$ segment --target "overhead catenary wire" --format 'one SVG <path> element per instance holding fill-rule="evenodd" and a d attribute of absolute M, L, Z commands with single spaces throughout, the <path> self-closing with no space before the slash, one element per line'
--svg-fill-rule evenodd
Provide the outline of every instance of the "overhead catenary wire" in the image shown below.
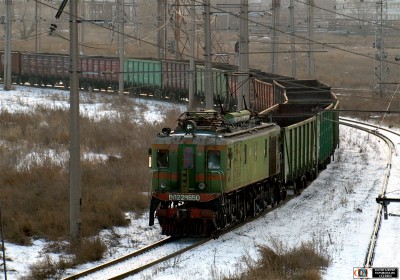
<path fill-rule="evenodd" d="M 311 40 L 312 43 L 335 49 L 340 51 L 349 53 L 354 55 L 361 56 L 366 58 L 375 60 L 375 57 L 359 53 L 359 52 L 349 50 L 338 47 L 333 44 L 326 43 L 324 42 L 320 42 L 316 40 Z M 127 37 L 138 42 L 144 43 L 153 46 L 158 47 L 158 45 L 156 44 L 141 38 L 127 34 L 123 35 Z M 39 0 L 34 0 L 38 3 L 58 11 L 58 8 Z M 237 15 L 233 13 L 213 5 L 209 5 L 214 9 L 230 14 L 234 15 L 238 17 Z M 114 30 L 100 24 L 94 22 L 90 23 L 98 27 L 106 29 L 112 31 Z M 294 36 L 297 38 L 308 41 L 309 39 L 303 36 L 296 34 Z M 249 22 L 256 23 L 260 24 L 262 26 L 270 28 L 270 26 L 263 24 L 261 24 L 255 21 L 250 19 L 248 19 Z M 277 29 L 277 31 L 285 34 L 292 35 L 282 30 Z M 394 62 L 390 61 L 386 61 L 391 64 L 399 65 L 399 63 Z M 200 7 L 202 4 L 202 2 L 196 1 Z M 167 51 L 163 46 L 159 47 Z M 297 1 L 304 4 L 305 3 L 298 0 Z M 321 7 L 314 6 L 319 9 Z M 81 20 L 85 19 L 77 17 Z M 63 12 L 68 15 L 66 11 Z M 394 28 L 389 26 L 388 28 Z M 249 54 L 253 54 L 250 51 Z M 114 31 L 115 32 L 119 33 L 118 31 Z M 360 19 L 354 18 L 358 20 Z M 348 15 L 343 15 L 346 16 Z"/>
<path fill-rule="evenodd" d="M 158 45 L 151 42 L 150 42 L 145 39 L 132 36 L 128 34 L 124 35 L 133 40 L 139 41 L 156 47 Z M 374 57 L 366 55 L 361 54 L 357 52 L 351 51 L 345 49 L 339 48 L 336 49 L 353 54 L 358 55 L 360 55 L 368 58 L 375 59 Z M 34 0 L 41 4 L 45 5 L 52 8 L 52 9 L 56 9 L 58 8 L 52 6 L 47 3 L 38 0 Z M 336 47 L 332 44 L 323 43 L 316 41 L 313 42 L 318 43 L 324 46 L 328 46 L 334 48 Z M 109 30 L 113 30 L 105 26 L 92 22 L 90 23 L 102 28 Z M 302 39 L 307 40 L 307 38 L 300 36 L 297 35 L 297 37 Z M 68 40 L 68 38 L 64 38 L 61 36 L 64 40 Z M 224 12 L 228 12 L 218 8 L 220 10 Z M 90 46 L 89 44 L 85 44 L 85 46 Z M 100 44 L 96 44 L 97 46 L 102 45 Z M 213 6 L 213 8 L 217 8 L 218 7 Z M 252 54 L 252 52 L 249 52 L 249 54 Z M 395 63 L 396 65 L 399 63 Z M 319 8 L 318 6 L 315 7 Z M 255 53 L 257 53 L 258 52 L 253 52 Z M 249 21 L 251 21 L 250 18 Z M 305 2 L 300 2 L 303 3 Z"/>

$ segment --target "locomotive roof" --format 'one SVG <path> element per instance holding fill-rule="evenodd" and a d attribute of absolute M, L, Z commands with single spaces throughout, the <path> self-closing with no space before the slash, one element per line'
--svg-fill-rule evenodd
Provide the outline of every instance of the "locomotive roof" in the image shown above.
<path fill-rule="evenodd" d="M 177 136 L 181 137 L 187 135 L 210 137 L 210 136 L 227 138 L 232 137 L 237 137 L 243 134 L 256 131 L 264 130 L 276 125 L 271 123 L 262 123 L 257 116 L 257 114 L 248 110 L 243 110 L 235 112 L 221 113 L 214 110 L 207 110 L 205 111 L 189 111 L 184 113 L 178 118 L 176 127 L 174 131 L 168 128 L 164 128 L 161 134 L 157 135 L 160 137 L 173 136 Z"/>

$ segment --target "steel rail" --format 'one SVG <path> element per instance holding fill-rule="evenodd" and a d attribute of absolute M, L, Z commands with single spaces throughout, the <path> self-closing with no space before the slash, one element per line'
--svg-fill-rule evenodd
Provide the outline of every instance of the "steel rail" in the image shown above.
<path fill-rule="evenodd" d="M 397 132 L 387 128 L 379 126 L 380 125 L 367 124 L 363 122 L 349 119 L 341 117 L 339 119 L 343 121 L 345 121 L 358 124 L 367 126 L 372 127 L 376 129 L 377 129 L 388 132 L 400 137 L 400 133 Z"/>
<path fill-rule="evenodd" d="M 161 240 L 150 245 L 133 252 L 116 259 L 110 261 L 75 274 L 61 279 L 64 280 L 78 279 L 83 277 L 94 273 L 101 270 L 112 266 L 122 262 L 129 259 L 136 257 L 142 254 L 155 248 L 159 247 L 172 241 L 177 239 L 175 239 L 171 237 L 167 237 L 167 238 Z"/>
<path fill-rule="evenodd" d="M 278 204 L 271 208 L 267 208 L 253 216 L 249 217 L 243 222 L 231 225 L 227 228 L 216 232 L 210 237 L 202 239 L 199 241 L 182 249 L 176 251 L 172 253 L 161 258 L 134 269 L 132 269 L 115 276 L 109 277 L 106 279 L 122 279 L 136 274 L 146 269 L 178 256 L 188 251 L 189 251 L 223 235 L 235 230 L 261 217 L 274 210 L 279 208 L 296 196 L 289 196 Z M 64 280 L 69 280 L 82 278 L 91 274 L 93 274 L 101 270 L 109 268 L 122 262 L 143 254 L 148 251 L 156 248 L 173 241 L 178 239 L 176 238 L 170 237 L 162 240 L 158 242 L 148 246 L 129 254 L 119 258 L 81 272 L 61 279 Z"/>
<path fill-rule="evenodd" d="M 213 239 L 214 238 L 210 237 L 200 240 L 200 241 L 172 253 L 156 260 L 134 269 L 129 270 L 116 276 L 110 277 L 107 279 L 112 280 L 123 279 L 129 276 L 135 275 L 136 274 L 146 269 L 176 257 L 184 253 L 202 245 L 207 242 Z"/>
<path fill-rule="evenodd" d="M 356 128 L 376 136 L 381 139 L 387 144 L 389 151 L 384 179 L 380 193 L 380 195 L 385 195 L 392 166 L 392 157 L 395 146 L 392 140 L 378 131 L 378 129 L 384 130 L 393 133 L 398 136 L 400 136 L 400 134 L 397 133 L 388 129 L 378 127 L 378 126 L 365 123 L 348 119 L 339 118 L 339 124 L 344 125 L 351 127 Z M 379 232 L 381 225 L 382 221 L 383 205 L 379 204 L 374 223 L 374 225 L 370 241 L 367 250 L 363 266 L 366 267 L 371 267 L 373 263 L 374 254 Z M 372 127 L 372 130 L 367 127 Z"/>
<path fill-rule="evenodd" d="M 282 201 L 278 204 L 271 208 L 265 209 L 254 216 L 247 218 L 244 222 L 232 225 L 226 228 L 221 231 L 214 233 L 212 237 L 205 238 L 189 246 L 163 257 L 159 259 L 137 268 L 130 270 L 113 277 L 107 278 L 111 280 L 123 279 L 136 274 L 146 269 L 178 256 L 184 253 L 202 245 L 210 241 L 235 230 L 249 223 L 262 217 L 268 213 L 284 205 L 293 198 L 296 196 L 291 196 Z"/>

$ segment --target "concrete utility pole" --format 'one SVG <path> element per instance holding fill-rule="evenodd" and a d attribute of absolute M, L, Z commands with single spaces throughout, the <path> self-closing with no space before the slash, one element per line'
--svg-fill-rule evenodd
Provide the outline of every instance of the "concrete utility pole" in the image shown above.
<path fill-rule="evenodd" d="M 85 23 L 86 15 L 86 8 L 85 3 L 86 5 L 86 0 L 79 0 L 81 1 L 80 6 L 80 13 L 81 23 L 79 26 L 80 43 L 79 46 L 80 51 L 79 53 L 80 55 L 84 55 L 85 50 L 84 46 L 84 42 L 85 36 L 84 38 L 85 29 L 86 21 Z"/>
<path fill-rule="evenodd" d="M 314 75 L 314 64 L 313 47 L 313 43 L 314 23 L 314 0 L 308 0 L 308 20 L 307 24 L 308 28 L 308 77 L 309 79 L 313 79 Z"/>
<path fill-rule="evenodd" d="M 181 40 L 181 30 L 180 26 L 181 20 L 181 7 L 180 2 L 179 0 L 175 0 L 176 4 L 175 5 L 175 30 L 174 34 L 175 38 L 175 59 L 178 60 L 182 59 L 182 56 L 179 43 Z"/>
<path fill-rule="evenodd" d="M 157 44 L 158 58 L 160 59 L 164 59 L 167 57 L 166 40 L 166 33 L 167 35 L 166 28 L 166 21 L 167 5 L 166 0 L 157 0 Z"/>
<path fill-rule="evenodd" d="M 119 42 L 118 41 L 119 49 L 119 60 L 120 64 L 119 73 L 120 71 L 119 80 L 119 96 L 123 98 L 124 92 L 124 73 L 123 75 L 124 69 L 124 62 L 123 64 L 124 58 L 124 0 L 118 0 L 118 7 L 119 7 L 118 11 L 119 17 L 118 15 L 119 21 L 119 26 L 118 30 L 119 30 L 118 34 Z"/>
<path fill-rule="evenodd" d="M 40 4 L 39 6 L 37 1 L 35 1 L 35 52 L 38 53 L 40 52 L 40 37 L 38 33 L 38 31 L 40 28 L 41 10 L 41 6 Z"/>
<path fill-rule="evenodd" d="M 70 65 L 71 69 L 70 80 L 70 120 L 71 124 L 70 131 L 70 136 L 71 140 L 70 147 L 70 234 L 73 241 L 78 241 L 80 237 L 81 225 L 81 208 L 82 204 L 81 195 L 81 179 L 80 156 L 80 140 L 79 117 L 79 91 L 78 56 L 78 0 L 71 0 L 69 4 L 70 22 Z"/>
<path fill-rule="evenodd" d="M 204 8 L 204 13 L 205 43 L 205 66 L 204 77 L 205 101 L 206 109 L 213 109 L 214 105 L 213 96 L 212 70 L 211 53 L 211 37 L 210 14 L 210 0 L 203 0 Z"/>
<path fill-rule="evenodd" d="M 273 15 L 272 18 L 272 39 L 271 50 L 270 65 L 271 73 L 276 73 L 278 70 L 278 50 L 279 32 L 276 30 L 279 28 L 280 14 L 280 0 L 272 0 L 271 6 Z"/>
<path fill-rule="evenodd" d="M 239 88 L 238 103 L 237 109 L 241 110 L 245 108 L 245 103 L 250 107 L 249 100 L 249 66 L 248 51 L 249 47 L 248 24 L 248 0 L 241 0 L 240 11 L 240 15 L 239 54 L 239 64 L 238 68 L 239 72 L 238 81 Z"/>
<path fill-rule="evenodd" d="M 12 4 L 12 0 L 6 0 L 6 15 L 5 20 L 6 36 L 5 41 L 4 62 L 4 90 L 8 91 L 11 90 L 11 37 L 12 21 L 11 16 Z"/>
<path fill-rule="evenodd" d="M 157 0 L 157 49 L 158 59 L 163 59 L 163 52 L 166 50 L 163 50 L 162 38 L 162 34 L 161 30 L 163 25 L 161 13 L 162 13 L 162 1 L 164 0 Z"/>
<path fill-rule="evenodd" d="M 295 0 L 290 0 L 290 8 L 289 6 L 290 12 L 290 17 L 291 35 L 291 61 L 292 69 L 291 73 L 292 77 L 296 77 L 296 62 L 295 35 L 295 29 L 294 10 L 294 6 L 293 1 Z"/>
<path fill-rule="evenodd" d="M 3 222 L 1 210 L 1 206 L 0 208 L 0 231 L 1 235 L 2 253 L 3 267 L 4 275 L 4 279 L 7 280 L 7 274 L 6 261 L 6 257 L 4 241 L 3 226 Z"/>
<path fill-rule="evenodd" d="M 374 47 L 376 48 L 374 64 L 374 92 L 379 93 L 381 98 L 385 92 L 385 85 L 387 74 L 388 67 L 387 64 L 387 53 L 385 49 L 385 26 L 387 26 L 388 20 L 387 4 L 387 0 L 380 0 L 376 2 L 376 23 L 375 40 Z"/>
<path fill-rule="evenodd" d="M 192 4 L 190 8 L 191 21 L 192 21 L 190 25 L 190 41 L 189 39 L 190 47 L 190 56 L 189 61 L 190 65 L 189 82 L 189 100 L 188 109 L 193 111 L 194 107 L 195 87 L 195 60 L 194 62 L 195 52 L 196 36 L 195 34 L 196 30 L 195 21 L 196 17 L 195 10 L 195 5 L 197 0 L 192 0 Z"/>

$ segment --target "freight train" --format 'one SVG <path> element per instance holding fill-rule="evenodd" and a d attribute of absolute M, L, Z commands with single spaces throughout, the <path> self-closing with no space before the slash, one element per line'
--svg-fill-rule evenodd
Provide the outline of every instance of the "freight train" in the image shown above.
<path fill-rule="evenodd" d="M 276 91 L 285 96 L 286 102 L 276 104 L 258 113 L 250 110 L 243 110 L 236 112 L 227 112 L 214 110 L 186 112 L 180 116 L 174 129 L 164 128 L 153 141 L 150 149 L 152 178 L 152 191 L 149 220 L 149 225 L 153 226 L 157 217 L 162 229 L 162 234 L 173 236 L 209 236 L 256 215 L 276 205 L 286 198 L 287 194 L 299 194 L 309 181 L 315 179 L 320 171 L 329 163 L 339 142 L 338 114 L 336 110 L 339 102 L 329 88 L 316 81 L 292 81 L 276 81 Z"/>
<path fill-rule="evenodd" d="M 315 80 L 298 80 L 253 69 L 249 70 L 250 97 L 249 109 L 238 111 L 232 110 L 237 103 L 239 87 L 235 65 L 214 64 L 212 71 L 214 101 L 221 103 L 220 109 L 185 113 L 178 119 L 176 128 L 164 128 L 154 140 L 151 149 L 152 192 L 149 224 L 153 225 L 157 217 L 162 229 L 162 233 L 168 235 L 207 236 L 258 214 L 286 198 L 287 193 L 299 193 L 330 161 L 339 142 L 338 113 L 330 109 L 337 109 L 338 102 L 330 87 Z M 116 90 L 119 84 L 119 75 L 123 75 L 124 89 L 133 95 L 144 95 L 175 102 L 187 100 L 189 89 L 189 61 L 164 60 L 137 58 L 124 58 L 124 73 L 119 73 L 120 62 L 118 57 L 79 56 L 80 85 L 81 89 Z M 69 55 L 42 53 L 12 52 L 12 82 L 18 84 L 28 83 L 32 86 L 61 86 L 69 88 Z M 195 73 L 195 98 L 200 103 L 204 98 L 204 63 L 197 61 Z M 1 55 L 0 77 L 3 77 L 3 55 Z"/>
<path fill-rule="evenodd" d="M 187 101 L 189 93 L 189 78 L 190 68 L 188 60 L 175 60 L 144 58 L 125 58 L 123 62 L 124 73 L 120 73 L 120 61 L 118 57 L 91 56 L 80 56 L 78 61 L 79 77 L 79 84 L 82 90 L 92 89 L 106 91 L 116 91 L 119 86 L 119 75 L 123 75 L 125 91 L 135 96 L 148 96 L 159 99 L 164 99 L 176 102 Z M 68 90 L 70 82 L 70 62 L 69 55 L 63 54 L 16 52 L 12 52 L 11 64 L 12 68 L 12 83 L 19 84 L 28 84 L 32 86 L 48 86 L 52 87 L 60 86 Z M 283 94 L 275 90 L 275 81 L 282 80 L 294 80 L 291 78 L 267 73 L 252 69 L 249 76 L 250 92 L 250 102 L 249 106 L 258 111 L 276 104 L 285 102 Z M 239 86 L 238 82 L 237 67 L 225 64 L 214 64 L 212 71 L 213 91 L 215 103 L 220 99 L 226 106 L 237 103 L 237 99 Z M 195 104 L 201 104 L 204 99 L 204 81 L 205 69 L 204 62 L 196 61 L 195 76 Z M 4 56 L 0 51 L 0 79 L 4 76 Z"/>

